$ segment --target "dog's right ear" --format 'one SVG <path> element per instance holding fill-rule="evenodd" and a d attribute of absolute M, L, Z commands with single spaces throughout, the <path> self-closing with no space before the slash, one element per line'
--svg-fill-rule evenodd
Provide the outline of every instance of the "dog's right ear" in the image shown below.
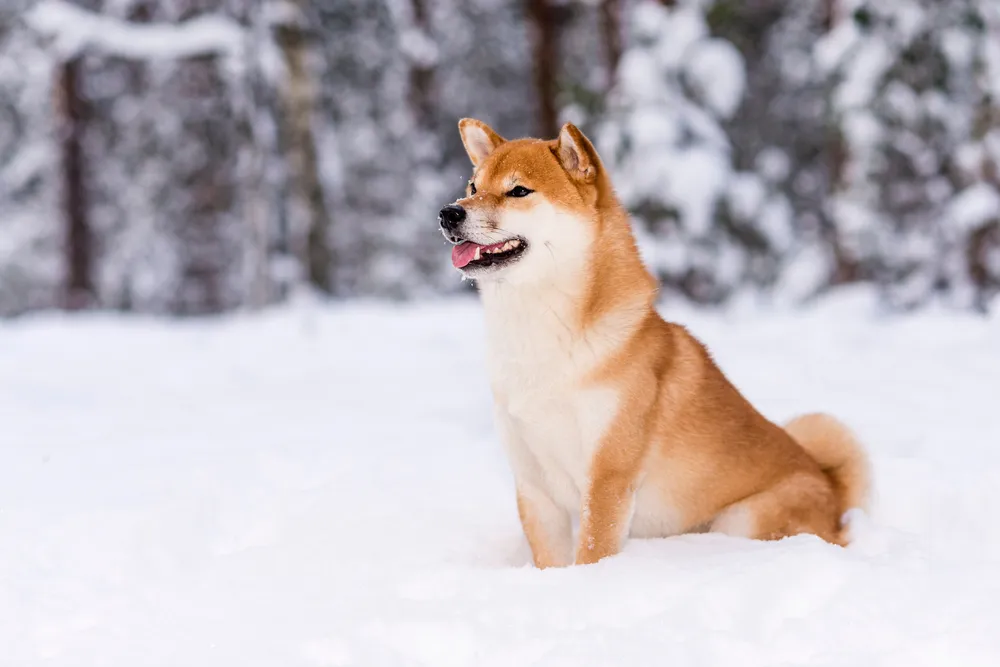
<path fill-rule="evenodd" d="M 496 148 L 505 142 L 503 138 L 482 121 L 464 117 L 459 123 L 459 130 L 465 148 L 474 166 L 478 167 Z"/>
<path fill-rule="evenodd" d="M 598 162 L 596 151 L 591 143 L 576 126 L 570 123 L 565 123 L 562 128 L 557 141 L 556 155 L 569 175 L 576 180 L 587 183 L 593 183 L 597 171 L 596 166 Z"/>

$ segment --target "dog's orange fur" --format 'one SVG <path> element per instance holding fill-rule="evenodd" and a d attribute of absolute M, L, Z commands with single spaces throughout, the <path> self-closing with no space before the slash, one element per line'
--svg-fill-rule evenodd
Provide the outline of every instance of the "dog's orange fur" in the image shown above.
<path fill-rule="evenodd" d="M 629 521 L 641 490 L 644 511 L 651 516 L 645 536 L 710 529 L 761 539 L 773 539 L 809 532 L 840 546 L 847 542 L 841 517 L 848 508 L 864 505 L 868 489 L 867 466 L 863 452 L 847 429 L 831 417 L 816 414 L 800 417 L 782 429 L 761 415 L 722 374 L 703 345 L 681 326 L 663 321 L 654 308 L 658 287 L 637 253 L 628 218 L 595 149 L 579 130 L 568 123 L 555 141 L 525 139 L 506 141 L 480 121 L 464 119 L 459 127 L 474 166 L 477 191 L 457 203 L 492 219 L 513 208 L 530 212 L 541 200 L 534 195 L 516 200 L 503 195 L 513 180 L 526 185 L 555 208 L 578 219 L 592 241 L 575 288 L 565 292 L 567 341 L 583 341 L 595 351 L 595 358 L 564 366 L 571 387 L 582 389 L 599 388 L 613 392 L 616 411 L 590 451 L 581 446 L 587 478 L 578 490 L 580 526 L 573 561 L 583 565 L 617 553 L 630 530 Z M 570 521 L 548 492 L 521 493 L 519 485 L 518 510 L 537 567 L 568 564 L 559 547 Z M 501 380 L 494 380 L 494 396 L 500 414 L 505 414 L 519 385 Z M 671 522 L 657 520 L 657 502 L 668 508 Z M 479 285 L 482 290 L 523 289 L 513 285 Z M 528 443 L 534 452 L 543 451 L 550 443 Z M 544 292 L 546 283 L 530 287 Z"/>

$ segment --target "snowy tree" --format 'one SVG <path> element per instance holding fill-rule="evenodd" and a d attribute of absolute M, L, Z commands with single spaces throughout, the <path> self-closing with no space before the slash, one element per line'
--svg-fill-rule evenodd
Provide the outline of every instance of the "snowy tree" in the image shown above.
<path fill-rule="evenodd" d="M 333 292 L 331 271 L 335 262 L 330 249 L 332 243 L 331 216 L 319 169 L 319 159 L 314 130 L 318 75 L 308 27 L 308 13 L 304 1 L 273 4 L 275 19 L 272 25 L 283 55 L 284 70 L 278 85 L 282 102 L 282 141 L 287 153 L 287 212 L 290 226 L 297 230 L 302 241 L 299 253 L 310 285 L 323 292 Z"/>
<path fill-rule="evenodd" d="M 720 302 L 743 285 L 768 283 L 774 279 L 774 266 L 790 243 L 792 215 L 789 204 L 773 182 L 784 178 L 785 162 L 773 157 L 760 173 L 738 170 L 724 124 L 735 114 L 743 99 L 746 75 L 742 56 L 730 42 L 711 36 L 705 14 L 711 3 L 689 0 L 669 6 L 644 1 L 635 7 L 631 16 L 632 42 L 622 56 L 608 117 L 598 133 L 598 144 L 616 177 L 620 195 L 637 220 L 639 241 L 650 264 L 667 284 L 700 302 Z"/>
<path fill-rule="evenodd" d="M 957 303 L 984 303 L 989 293 L 997 291 L 997 227 L 1000 199 L 995 171 L 1000 89 L 997 85 L 997 5 L 989 0 L 909 0 L 895 3 L 843 0 L 839 5 L 840 21 L 817 47 L 817 61 L 836 77 L 830 105 L 842 136 L 846 157 L 830 206 L 840 243 L 861 277 L 879 283 L 888 306 L 912 307 L 941 292 Z"/>
<path fill-rule="evenodd" d="M 89 218 L 99 241 L 94 253 L 96 291 L 99 304 L 118 308 L 185 313 L 215 312 L 240 305 L 247 290 L 242 265 L 245 240 L 243 206 L 255 200 L 242 182 L 250 105 L 240 101 L 245 42 L 244 29 L 224 13 L 221 3 L 110 2 L 87 9 L 55 0 L 47 0 L 34 8 L 28 20 L 62 62 L 74 61 L 75 89 L 80 98 L 81 150 L 87 163 L 83 186 Z"/>
<path fill-rule="evenodd" d="M 272 303 L 304 285 L 338 296 L 411 297 L 459 289 L 436 229 L 436 211 L 461 193 L 470 169 L 454 124 L 463 116 L 481 117 L 507 136 L 550 136 L 564 119 L 579 123 L 593 136 L 635 221 L 642 251 L 667 286 L 701 303 L 720 303 L 744 291 L 794 303 L 851 280 L 875 282 L 892 307 L 913 307 L 940 293 L 954 303 L 984 308 L 1000 289 L 1000 5 L 994 0 L 757 0 L 531 0 L 378 0 L 334 3 L 305 0 L 12 0 L 0 8 L 0 315 L 58 306 L 88 306 L 172 313 L 206 313 Z"/>
<path fill-rule="evenodd" d="M 745 96 L 735 114 L 723 123 L 732 144 L 734 163 L 741 172 L 752 172 L 783 194 L 792 210 L 792 242 L 787 244 L 787 260 L 777 264 L 765 256 L 757 274 L 763 279 L 777 271 L 777 280 L 771 288 L 773 299 L 793 303 L 814 296 L 832 284 L 846 282 L 852 277 L 841 262 L 831 221 L 823 209 L 837 165 L 838 143 L 826 110 L 830 79 L 813 58 L 814 45 L 829 29 L 831 0 L 771 0 L 749 3 L 738 0 L 715 0 L 706 14 L 712 35 L 731 41 L 745 58 L 747 77 Z"/>
<path fill-rule="evenodd" d="M 461 4 L 392 0 L 366 3 L 338 3 L 315 6 L 324 67 L 321 109 L 327 121 L 318 136 L 336 220 L 346 220 L 335 233 L 335 252 L 340 259 L 336 280 L 342 294 L 416 295 L 458 288 L 435 226 L 438 209 L 461 194 L 470 170 L 456 128 L 457 118 L 481 114 L 514 136 L 533 132 L 534 112 L 526 29 L 515 21 L 518 9 L 501 0 L 478 0 Z"/>
<path fill-rule="evenodd" d="M 0 7 L 0 315 L 15 314 L 34 309 L 56 307 L 61 303 L 63 279 L 63 240 L 59 202 L 62 195 L 59 180 L 58 121 L 52 101 L 58 62 L 23 21 L 31 0 L 15 0 Z"/>

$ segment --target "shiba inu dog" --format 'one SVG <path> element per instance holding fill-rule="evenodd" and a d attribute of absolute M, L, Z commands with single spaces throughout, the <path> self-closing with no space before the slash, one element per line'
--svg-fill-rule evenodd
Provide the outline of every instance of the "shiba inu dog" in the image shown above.
<path fill-rule="evenodd" d="M 842 546 L 846 543 L 845 510 L 865 505 L 869 482 L 867 458 L 848 428 L 823 413 L 802 416 L 781 428 L 763 417 L 722 374 L 703 345 L 681 326 L 664 321 L 653 307 L 658 285 L 640 260 L 626 213 L 591 142 L 571 123 L 564 126 L 555 140 L 522 139 L 507 141 L 480 120 L 462 119 L 458 128 L 474 169 L 465 197 L 441 209 L 439 225 L 452 247 L 453 266 L 477 281 L 487 321 L 488 366 L 495 406 L 495 420 L 514 473 L 519 516 L 537 567 L 592 563 L 618 552 L 627 536 L 658 537 L 705 529 L 755 539 L 776 539 L 805 532 Z M 573 520 L 580 521 L 574 541 Z"/>

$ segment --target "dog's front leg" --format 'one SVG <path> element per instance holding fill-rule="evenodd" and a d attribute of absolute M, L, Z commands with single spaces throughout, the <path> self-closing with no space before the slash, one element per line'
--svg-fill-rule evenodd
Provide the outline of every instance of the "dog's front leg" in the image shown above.
<path fill-rule="evenodd" d="M 524 533 L 531 549 L 534 564 L 539 568 L 571 566 L 573 556 L 572 523 L 570 513 L 554 501 L 545 484 L 545 476 L 539 466 L 537 459 L 528 446 L 521 432 L 501 401 L 497 401 L 494 410 L 494 418 L 514 474 L 517 494 L 517 509 Z"/>
<path fill-rule="evenodd" d="M 575 560 L 576 564 L 590 564 L 619 552 L 628 534 L 635 500 L 634 479 L 632 475 L 622 471 L 595 471 L 583 500 L 579 536 Z"/>
<path fill-rule="evenodd" d="M 581 507 L 579 536 L 575 557 L 576 564 L 590 564 L 619 552 L 630 530 L 635 500 L 636 487 L 645 451 L 648 418 L 654 392 L 631 392 L 629 399 L 620 408 L 616 417 L 603 437 L 591 461 L 587 484 Z"/>
<path fill-rule="evenodd" d="M 517 507 L 523 530 L 532 552 L 533 561 L 536 567 L 543 569 L 549 567 L 562 567 L 572 564 L 572 527 L 569 513 L 560 507 L 543 491 L 538 486 L 519 482 L 517 492 Z"/>

